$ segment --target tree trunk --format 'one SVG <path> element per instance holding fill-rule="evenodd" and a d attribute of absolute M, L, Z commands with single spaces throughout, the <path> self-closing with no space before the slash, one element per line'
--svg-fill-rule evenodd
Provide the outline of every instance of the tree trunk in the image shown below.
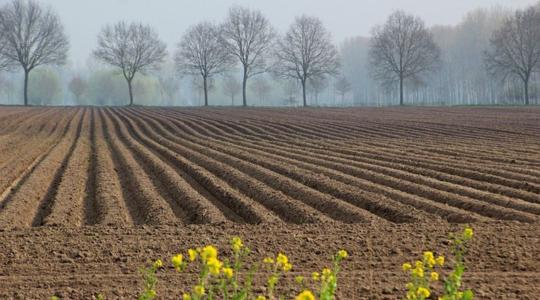
<path fill-rule="evenodd" d="M 30 71 L 26 70 L 24 72 L 24 106 L 28 106 L 28 88 L 29 76 L 29 72 Z"/>
<path fill-rule="evenodd" d="M 208 106 L 208 95 L 207 78 L 205 77 L 203 77 L 203 81 L 204 95 L 204 99 L 205 103 L 204 106 Z"/>
<path fill-rule="evenodd" d="M 246 94 L 247 86 L 247 67 L 245 66 L 244 65 L 243 83 L 243 91 L 242 89 L 243 97 L 243 106 L 246 107 L 247 105 L 247 98 Z"/>
<path fill-rule="evenodd" d="M 129 106 L 133 106 L 133 97 L 132 84 L 132 80 L 128 79 L 127 81 L 128 83 L 129 94 L 130 100 Z"/>
<path fill-rule="evenodd" d="M 525 99 L 525 105 L 529 105 L 529 79 L 526 79 L 524 82 L 524 87 L 525 97 L 524 101 Z"/>
<path fill-rule="evenodd" d="M 306 80 L 302 80 L 302 84 L 303 100 L 303 106 L 306 107 L 307 107 L 306 89 Z"/>
<path fill-rule="evenodd" d="M 404 104 L 404 100 L 403 83 L 403 78 L 404 77 L 400 76 L 400 106 L 403 106 Z"/>

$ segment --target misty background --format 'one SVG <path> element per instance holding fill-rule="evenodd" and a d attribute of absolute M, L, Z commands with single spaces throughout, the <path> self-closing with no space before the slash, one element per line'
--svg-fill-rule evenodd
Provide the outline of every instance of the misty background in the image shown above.
<path fill-rule="evenodd" d="M 230 6 L 236 4 L 261 11 L 282 35 L 297 16 L 304 14 L 320 18 L 332 34 L 334 43 L 338 46 L 343 67 L 340 75 L 308 89 L 310 106 L 341 106 L 360 105 L 381 106 L 397 104 L 397 87 L 383 87 L 371 77 L 368 68 L 369 39 L 373 26 L 383 24 L 391 13 L 399 9 L 422 18 L 433 34 L 436 42 L 441 49 L 443 63 L 441 69 L 422 81 L 408 82 L 405 97 L 405 104 L 428 105 L 521 104 L 521 87 L 519 82 L 512 80 L 501 81 L 487 74 L 482 53 L 489 48 L 489 40 L 493 31 L 501 25 L 505 18 L 518 9 L 537 4 L 538 0 L 465 0 L 443 1 L 417 0 L 368 0 L 364 1 L 342 0 L 326 1 L 246 0 L 242 1 L 108 0 L 78 1 L 70 0 L 40 0 L 39 3 L 49 5 L 58 13 L 70 42 L 69 63 L 61 67 L 41 67 L 31 74 L 29 93 L 30 103 L 36 105 L 125 105 L 128 101 L 127 85 L 119 72 L 96 61 L 90 53 L 96 48 L 98 34 L 105 25 L 122 21 L 138 21 L 153 26 L 168 46 L 169 58 L 160 71 L 136 76 L 134 86 L 136 105 L 164 105 L 197 106 L 203 103 L 202 87 L 199 79 L 179 74 L 175 68 L 172 58 L 182 35 L 192 25 L 202 21 L 222 23 Z M 301 90 L 298 82 L 276 78 L 268 73 L 250 79 L 248 92 L 251 105 L 268 106 L 301 106 Z M 241 93 L 233 88 L 241 81 L 239 69 L 232 69 L 225 74 L 214 79 L 210 86 L 210 105 L 241 105 Z M 22 100 L 21 72 L 0 72 L 0 104 L 20 104 Z M 68 88 L 75 77 L 85 83 L 84 93 L 77 99 Z M 540 79 L 537 75 L 531 83 L 531 103 L 540 103 Z M 9 1 L 0 0 L 0 6 Z"/>

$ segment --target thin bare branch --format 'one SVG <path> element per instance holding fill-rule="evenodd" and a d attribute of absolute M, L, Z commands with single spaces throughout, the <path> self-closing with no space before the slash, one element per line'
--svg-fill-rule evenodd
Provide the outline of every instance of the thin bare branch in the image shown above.
<path fill-rule="evenodd" d="M 130 105 L 133 105 L 133 96 L 131 83 L 138 72 L 144 73 L 153 69 L 157 69 L 164 61 L 167 55 L 166 46 L 159 38 L 157 33 L 149 26 L 138 23 L 127 24 L 126 22 L 119 22 L 113 26 L 109 25 L 104 28 L 98 37 L 98 48 L 92 53 L 96 58 L 112 66 L 119 68 L 128 83 L 130 98 Z"/>
<path fill-rule="evenodd" d="M 401 11 L 397 11 L 390 16 L 384 26 L 378 26 L 373 29 L 373 35 L 369 54 L 371 70 L 373 77 L 386 85 L 396 82 L 400 82 L 400 104 L 403 104 L 403 82 L 409 78 L 416 79 L 420 76 L 435 70 L 440 64 L 440 49 L 435 43 L 432 35 L 425 26 L 424 22 L 420 19 L 414 16 L 408 15 Z"/>
<path fill-rule="evenodd" d="M 223 46 L 226 51 L 237 58 L 243 66 L 243 105 L 247 106 L 247 99 L 246 95 L 247 81 L 249 78 L 267 71 L 267 61 L 272 49 L 276 35 L 275 31 L 268 20 L 260 11 L 254 10 L 250 10 L 244 7 L 234 6 L 229 10 L 229 14 L 225 22 L 222 26 Z"/>
<path fill-rule="evenodd" d="M 279 75 L 288 78 L 299 80 L 302 86 L 304 106 L 307 106 L 306 85 L 309 79 L 317 77 L 332 76 L 337 75 L 340 66 L 337 49 L 331 40 L 331 35 L 325 28 L 321 20 L 314 17 L 302 16 L 297 18 L 291 26 L 285 36 L 279 40 L 275 55 L 278 61 L 274 70 Z"/>

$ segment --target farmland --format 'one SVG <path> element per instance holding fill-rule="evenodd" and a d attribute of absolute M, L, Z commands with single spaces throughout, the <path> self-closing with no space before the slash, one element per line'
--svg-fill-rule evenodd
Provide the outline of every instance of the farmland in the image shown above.
<path fill-rule="evenodd" d="M 230 235 L 242 235 L 248 243 L 268 251 L 288 250 L 301 266 L 312 268 L 321 264 L 314 254 L 327 255 L 341 246 L 351 250 L 353 260 L 346 268 L 342 297 L 394 298 L 401 293 L 403 278 L 396 270 L 400 263 L 428 247 L 439 248 L 448 232 L 463 223 L 472 224 L 478 233 L 478 243 L 471 249 L 475 260 L 471 282 L 481 286 L 479 295 L 485 297 L 532 298 L 539 292 L 540 184 L 540 108 L 477 108 L 255 109 L 209 108 L 203 109 L 139 108 L 36 108 L 4 107 L 0 111 L 0 297 L 42 297 L 58 291 L 71 298 L 86 298 L 99 290 L 114 298 L 134 295 L 136 291 L 125 286 L 137 281 L 137 268 L 150 258 L 166 257 L 187 243 L 208 242 L 216 238 L 225 245 Z M 169 273 L 162 279 L 171 283 L 182 281 Z"/>

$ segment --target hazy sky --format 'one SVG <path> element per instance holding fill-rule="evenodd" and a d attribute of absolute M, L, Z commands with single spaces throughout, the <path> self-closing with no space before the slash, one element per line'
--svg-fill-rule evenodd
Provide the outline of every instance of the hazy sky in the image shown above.
<path fill-rule="evenodd" d="M 170 52 L 174 50 L 175 45 L 188 26 L 203 20 L 219 22 L 223 19 L 230 5 L 238 4 L 262 10 L 279 31 L 284 31 L 297 15 L 306 14 L 320 17 L 333 34 L 335 41 L 339 43 L 345 38 L 361 35 L 368 35 L 372 26 L 383 22 L 393 10 L 402 9 L 422 17 L 428 25 L 441 24 L 457 24 L 467 12 L 480 7 L 490 7 L 496 5 L 514 8 L 521 8 L 540 0 L 234 0 L 76 0 L 37 0 L 51 5 L 60 14 L 71 43 L 71 59 L 77 65 L 84 64 L 96 43 L 96 36 L 103 25 L 121 20 L 135 20 L 150 24 L 156 28 L 162 38 L 168 43 Z M 0 0 L 1 4 L 9 0 Z"/>

